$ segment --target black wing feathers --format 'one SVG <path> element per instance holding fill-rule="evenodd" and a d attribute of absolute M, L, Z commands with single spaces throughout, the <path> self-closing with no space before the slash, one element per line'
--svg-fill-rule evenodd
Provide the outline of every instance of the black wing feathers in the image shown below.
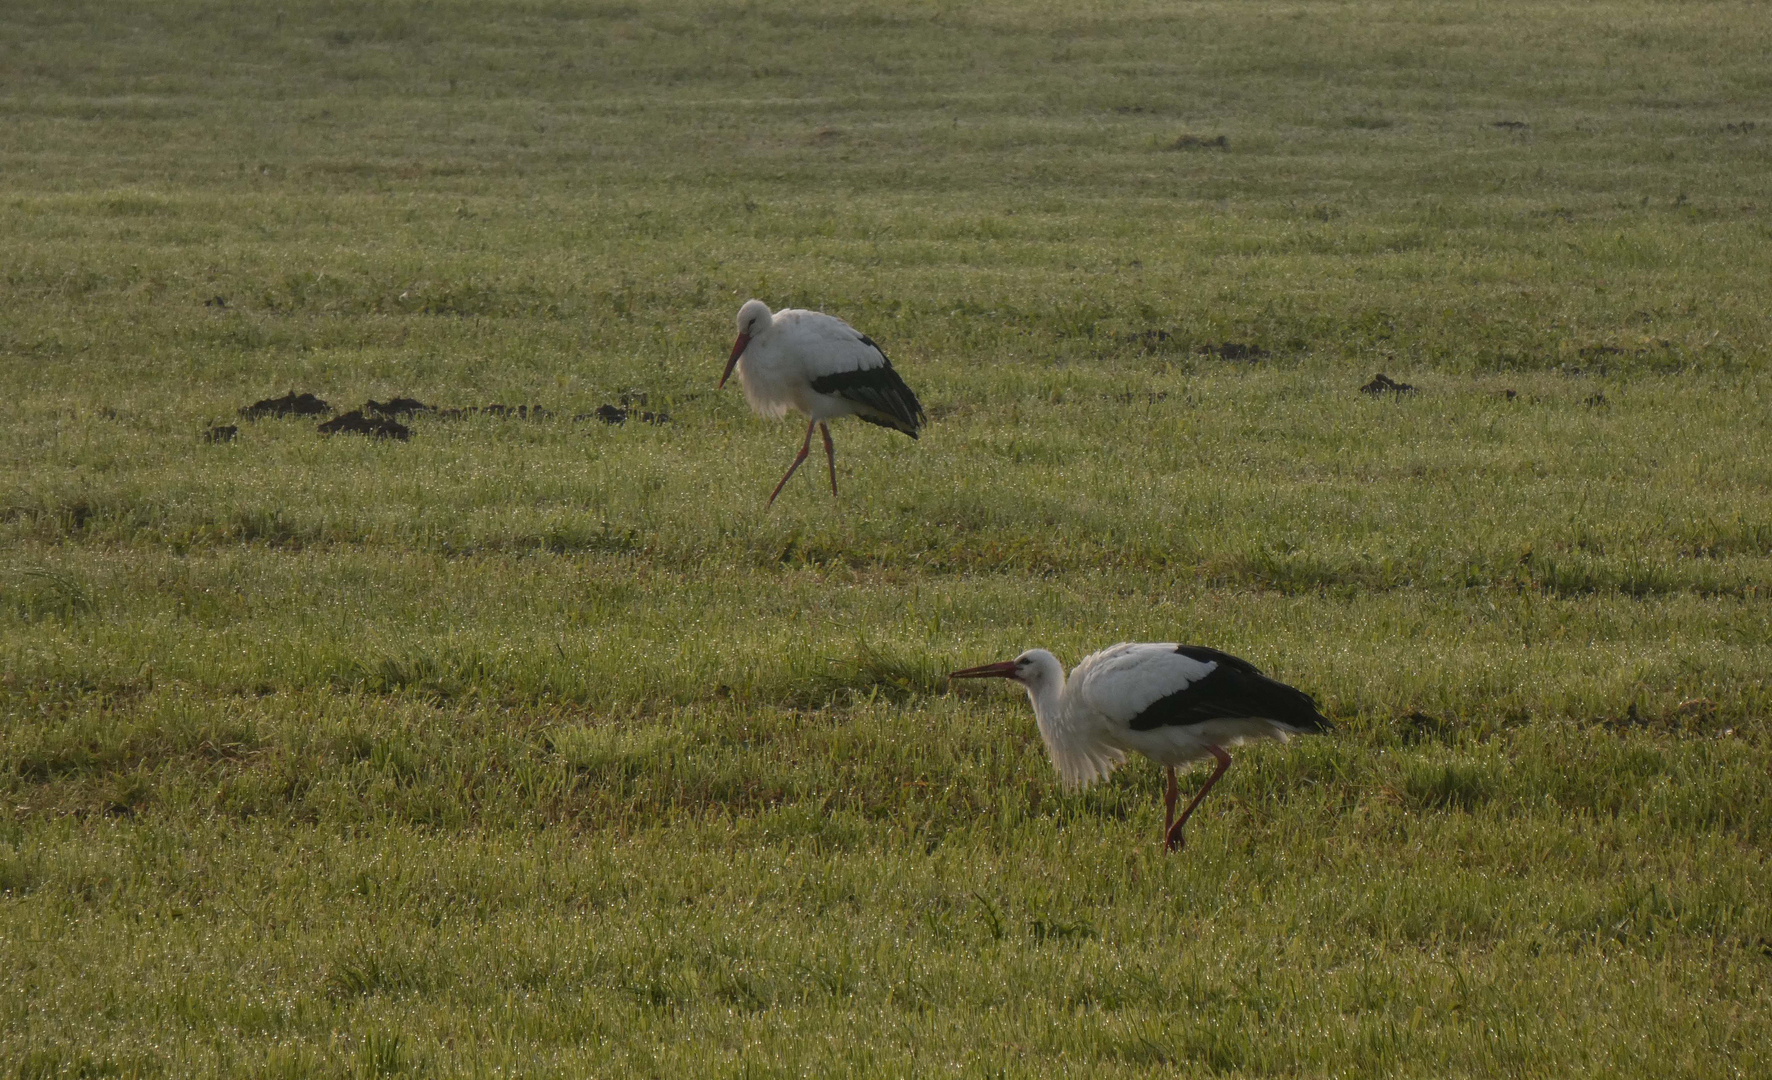
<path fill-rule="evenodd" d="M 1218 664 L 1210 674 L 1185 689 L 1155 701 L 1128 725 L 1135 730 L 1148 730 L 1171 725 L 1185 726 L 1221 719 L 1258 718 L 1277 722 L 1295 730 L 1313 732 L 1328 730 L 1331 725 L 1308 694 L 1267 677 L 1247 661 L 1208 647 L 1181 645 L 1176 651 L 1194 660 Z"/>
<path fill-rule="evenodd" d="M 863 407 L 864 411 L 855 414 L 862 420 L 901 431 L 915 439 L 925 418 L 923 409 L 915 395 L 894 370 L 882 350 L 867 336 L 859 335 L 862 342 L 879 352 L 883 362 L 879 367 L 828 374 L 812 380 L 811 388 L 818 393 L 835 394 Z"/>

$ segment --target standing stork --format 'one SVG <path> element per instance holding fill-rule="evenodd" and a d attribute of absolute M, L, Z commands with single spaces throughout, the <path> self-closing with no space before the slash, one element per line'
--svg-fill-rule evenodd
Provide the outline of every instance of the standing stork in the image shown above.
<path fill-rule="evenodd" d="M 718 385 L 722 388 L 736 367 L 747 401 L 760 416 L 781 417 L 791 409 L 810 418 L 805 438 L 797 456 L 770 496 L 770 505 L 809 453 L 813 428 L 820 430 L 827 455 L 833 496 L 837 495 L 833 445 L 826 421 L 848 415 L 916 437 L 926 417 L 915 395 L 894 370 L 879 345 L 838 318 L 809 310 L 787 309 L 772 313 L 764 302 L 752 298 L 743 305 L 737 315 L 738 336 Z"/>
<path fill-rule="evenodd" d="M 1332 725 L 1306 693 L 1267 677 L 1247 661 L 1211 648 L 1170 643 L 1121 643 L 1089 655 L 1076 666 L 1068 682 L 1062 665 L 1049 650 L 1035 648 L 1010 661 L 955 671 L 949 679 L 1001 677 L 1025 686 L 1048 754 L 1067 788 L 1086 787 L 1124 763 L 1126 751 L 1136 751 L 1165 766 L 1168 775 L 1164 840 L 1169 852 L 1183 847 L 1183 829 L 1191 814 L 1232 762 L 1224 747 L 1259 738 L 1286 739 L 1294 734 L 1327 732 Z M 1211 756 L 1217 766 L 1177 820 L 1177 766 Z"/>

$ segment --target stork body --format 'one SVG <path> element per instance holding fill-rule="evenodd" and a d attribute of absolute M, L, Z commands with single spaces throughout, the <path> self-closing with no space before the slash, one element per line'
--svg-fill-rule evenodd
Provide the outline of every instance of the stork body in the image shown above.
<path fill-rule="evenodd" d="M 801 450 L 770 496 L 770 505 L 807 456 L 814 428 L 821 432 L 830 470 L 831 492 L 836 495 L 834 451 L 827 421 L 849 415 L 917 438 L 926 416 L 915 395 L 899 376 L 878 345 L 840 319 L 814 311 L 787 309 L 772 313 L 764 302 L 752 299 L 742 306 L 737 316 L 738 336 L 719 384 L 722 388 L 735 369 L 748 402 L 759 415 L 778 418 L 793 410 L 809 418 Z"/>
<path fill-rule="evenodd" d="M 954 672 L 949 678 L 1003 677 L 1026 687 L 1048 755 L 1068 788 L 1084 787 L 1111 774 L 1134 751 L 1162 764 L 1167 772 L 1165 842 L 1171 852 L 1184 845 L 1183 828 L 1196 807 L 1232 762 L 1225 748 L 1259 738 L 1288 739 L 1291 735 L 1329 731 L 1332 725 L 1306 693 L 1267 677 L 1246 661 L 1214 649 L 1170 643 L 1123 643 L 1098 651 L 1079 662 L 1068 680 L 1056 656 L 1043 649 L 1032 649 L 1013 660 Z M 1217 765 L 1178 819 L 1176 767 L 1211 757 Z"/>

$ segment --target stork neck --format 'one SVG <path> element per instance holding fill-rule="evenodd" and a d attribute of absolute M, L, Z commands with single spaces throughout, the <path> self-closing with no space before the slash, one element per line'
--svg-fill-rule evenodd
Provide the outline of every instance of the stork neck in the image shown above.
<path fill-rule="evenodd" d="M 1056 679 L 1048 679 L 1038 688 L 1031 686 L 1026 687 L 1037 720 L 1043 725 L 1057 718 L 1062 708 L 1063 693 L 1066 681 L 1064 676 L 1061 672 Z"/>

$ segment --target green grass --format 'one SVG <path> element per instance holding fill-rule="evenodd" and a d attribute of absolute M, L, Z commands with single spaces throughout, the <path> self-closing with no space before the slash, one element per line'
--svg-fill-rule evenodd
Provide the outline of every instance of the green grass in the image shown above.
<path fill-rule="evenodd" d="M 520 3 L 176 3 L 12 3 L 0 15 L 0 1072 L 0 1076 L 776 1075 L 1757 1077 L 1772 1066 L 1772 596 L 1772 76 L 1772 25 L 1756 3 L 638 4 Z M 1339 733 L 1243 751 L 1174 857 L 1158 848 L 1160 774 L 1143 761 L 1084 794 L 1060 789 L 1023 701 L 1001 687 L 947 688 L 944 672 L 1045 644 L 1066 660 L 1127 638 L 1227 647 L 1318 696 Z M 922 440 L 839 424 L 840 500 L 804 476 L 763 508 L 799 434 L 712 388 L 746 297 L 836 312 L 883 343 L 932 415 Z M 443 405 L 540 404 L 543 420 L 419 417 L 408 443 L 320 437 L 309 420 L 238 421 L 238 406 L 295 388 L 345 407 L 402 393 Z M 614 428 L 573 417 L 637 392 L 672 423 Z M 1420 389 L 1380 401 L 1356 392 L 1378 370 Z"/>

